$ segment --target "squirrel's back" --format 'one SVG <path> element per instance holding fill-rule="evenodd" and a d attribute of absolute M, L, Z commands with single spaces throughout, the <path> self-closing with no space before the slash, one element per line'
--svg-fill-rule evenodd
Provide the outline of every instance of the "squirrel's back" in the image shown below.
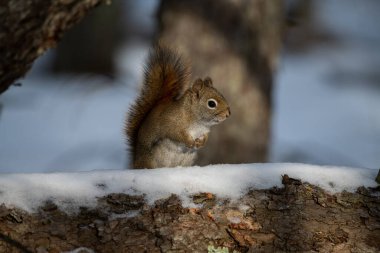
<path fill-rule="evenodd" d="M 144 70 L 144 79 L 142 89 L 139 96 L 131 107 L 127 121 L 126 128 L 126 133 L 130 148 L 130 151 L 134 159 L 137 142 L 138 133 L 140 128 L 147 116 L 159 101 L 167 99 L 176 99 L 182 96 L 188 87 L 188 69 L 186 65 L 176 52 L 166 47 L 158 45 L 151 50 Z"/>

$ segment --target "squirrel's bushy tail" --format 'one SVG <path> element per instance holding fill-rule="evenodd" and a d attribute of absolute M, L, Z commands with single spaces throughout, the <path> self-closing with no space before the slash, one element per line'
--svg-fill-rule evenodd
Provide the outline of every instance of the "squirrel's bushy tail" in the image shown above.
<path fill-rule="evenodd" d="M 154 107 L 157 102 L 166 99 L 175 99 L 181 97 L 186 90 L 188 84 L 187 79 L 189 74 L 188 69 L 178 54 L 172 50 L 161 45 L 157 45 L 150 52 L 144 71 L 144 80 L 142 89 L 134 104 L 130 109 L 126 124 L 126 133 L 132 154 L 134 157 L 136 146 L 138 131 L 145 118 Z"/>

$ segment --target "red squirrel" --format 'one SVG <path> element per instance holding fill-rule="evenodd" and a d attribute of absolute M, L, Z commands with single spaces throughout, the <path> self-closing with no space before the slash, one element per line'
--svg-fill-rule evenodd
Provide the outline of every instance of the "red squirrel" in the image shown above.
<path fill-rule="evenodd" d="M 126 122 L 126 132 L 134 168 L 152 168 L 186 166 L 191 166 L 195 162 L 197 150 L 205 145 L 211 126 L 219 124 L 231 115 L 229 104 L 221 93 L 213 87 L 212 78 L 198 79 L 190 86 L 188 67 L 177 53 L 169 48 L 158 45 L 150 52 L 145 69 L 143 87 L 138 97 L 129 112 Z"/>

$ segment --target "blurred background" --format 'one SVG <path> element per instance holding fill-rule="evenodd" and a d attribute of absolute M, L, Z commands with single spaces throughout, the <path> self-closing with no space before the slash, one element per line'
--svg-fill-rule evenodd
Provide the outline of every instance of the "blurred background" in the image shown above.
<path fill-rule="evenodd" d="M 376 0 L 289 0 L 285 1 L 203 0 L 190 1 L 158 0 L 113 0 L 111 6 L 100 6 L 91 12 L 77 25 L 67 32 L 56 49 L 50 50 L 35 62 L 32 70 L 20 82 L 22 87 L 12 87 L 0 96 L 0 172 L 27 172 L 82 171 L 98 169 L 127 169 L 129 161 L 123 129 L 126 114 L 141 85 L 144 60 L 151 45 L 158 40 L 178 49 L 193 65 L 193 78 L 211 76 L 215 85 L 225 96 L 231 105 L 232 115 L 226 122 L 214 128 L 206 148 L 202 149 L 198 164 L 264 162 L 292 162 L 359 167 L 378 169 L 380 165 L 380 28 L 380 2 Z"/>

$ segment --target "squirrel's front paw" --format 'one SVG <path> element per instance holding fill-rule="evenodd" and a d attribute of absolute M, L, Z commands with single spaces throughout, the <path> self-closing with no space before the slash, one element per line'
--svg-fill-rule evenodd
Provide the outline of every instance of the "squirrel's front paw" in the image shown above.
<path fill-rule="evenodd" d="M 207 139 L 206 136 L 202 136 L 200 137 L 195 139 L 195 148 L 199 148 L 204 146 L 206 142 Z"/>

